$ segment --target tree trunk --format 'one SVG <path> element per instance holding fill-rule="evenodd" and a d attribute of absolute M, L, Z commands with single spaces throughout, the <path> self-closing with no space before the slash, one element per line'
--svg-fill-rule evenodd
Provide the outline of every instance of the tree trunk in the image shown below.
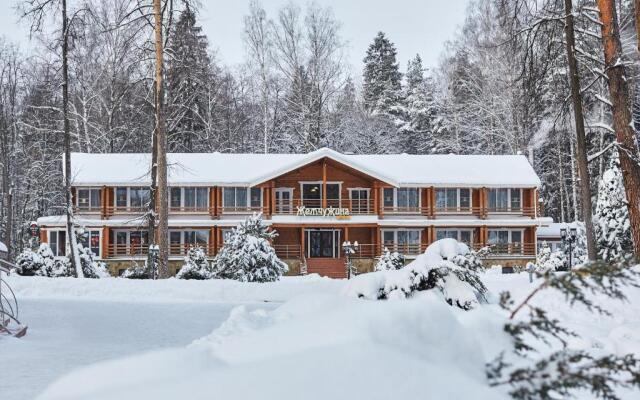
<path fill-rule="evenodd" d="M 565 24 L 566 47 L 569 70 L 569 74 L 576 132 L 576 160 L 580 182 L 580 191 L 582 211 L 582 215 L 586 230 L 587 251 L 589 260 L 594 262 L 596 259 L 595 238 L 592 221 L 592 205 L 590 187 L 591 189 L 586 150 L 586 144 L 584 120 L 582 105 L 582 100 L 577 62 L 574 51 L 575 43 L 572 0 L 564 0 L 566 17 Z"/>
<path fill-rule="evenodd" d="M 66 222 L 67 242 L 70 253 L 69 258 L 71 267 L 75 272 L 76 277 L 84 277 L 83 271 L 80 263 L 74 226 L 73 217 L 73 200 L 71 188 L 71 140 L 69 116 L 68 75 L 68 33 L 67 0 L 62 0 L 62 69 L 63 119 L 64 141 L 64 177 L 66 208 Z"/>
<path fill-rule="evenodd" d="M 162 19 L 161 0 L 153 0 L 153 7 L 155 27 L 155 56 L 156 60 L 155 71 L 155 113 L 156 125 L 155 129 L 157 153 L 157 184 L 156 201 L 159 205 L 158 210 L 158 244 L 159 248 L 158 273 L 159 278 L 169 278 L 168 261 L 168 204 L 167 181 L 167 159 L 166 155 L 167 147 L 166 129 L 165 125 L 163 104 L 164 104 L 163 58 Z"/>
<path fill-rule="evenodd" d="M 618 144 L 618 149 L 626 195 L 628 202 L 628 209 L 635 256 L 640 258 L 640 165 L 638 165 L 638 151 L 635 139 L 635 133 L 632 123 L 629 92 L 624 65 L 622 61 L 622 49 L 615 5 L 614 0 L 596 0 L 600 13 L 602 37 L 604 49 L 605 69 L 607 77 L 612 106 L 613 124 Z"/>

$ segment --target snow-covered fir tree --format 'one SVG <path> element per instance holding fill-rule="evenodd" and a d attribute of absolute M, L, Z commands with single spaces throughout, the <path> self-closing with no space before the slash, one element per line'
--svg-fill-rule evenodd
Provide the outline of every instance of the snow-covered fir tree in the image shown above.
<path fill-rule="evenodd" d="M 628 253 L 632 248 L 629 219 L 626 196 L 623 185 L 622 173 L 620 169 L 618 156 L 616 155 L 611 158 L 609 167 L 604 173 L 599 183 L 598 194 L 594 219 L 594 225 L 600 256 L 607 261 L 618 259 Z"/>
<path fill-rule="evenodd" d="M 202 247 L 195 247 L 189 249 L 184 260 L 185 262 L 175 277 L 181 279 L 187 279 L 202 280 L 214 278 L 213 270 Z"/>
<path fill-rule="evenodd" d="M 541 272 L 561 270 L 565 267 L 566 263 L 566 256 L 564 252 L 560 249 L 553 251 L 546 241 L 544 241 L 541 246 L 540 251 L 539 249 L 536 264 L 536 271 Z"/>
<path fill-rule="evenodd" d="M 107 268 L 106 263 L 96 260 L 95 256 L 89 247 L 83 247 L 80 243 L 78 248 L 80 263 L 82 267 L 85 278 L 100 278 L 109 277 L 110 275 Z"/>
<path fill-rule="evenodd" d="M 387 248 L 385 246 L 383 253 L 378 260 L 375 266 L 375 271 L 393 270 L 397 270 L 402 268 L 405 264 L 405 257 L 401 254 L 397 252 L 392 252 Z"/>
<path fill-rule="evenodd" d="M 15 263 L 18 268 L 18 273 L 21 275 L 28 276 L 39 275 L 39 271 L 44 271 L 51 270 L 55 261 L 53 253 L 47 243 L 42 243 L 36 251 L 34 251 L 29 247 L 24 248 L 22 252 L 16 257 Z"/>
<path fill-rule="evenodd" d="M 282 275 L 288 271 L 288 266 L 279 259 L 270 241 L 277 236 L 277 232 L 271 230 L 265 225 L 261 214 L 254 214 L 232 230 L 224 245 L 213 261 L 214 265 L 214 273 L 218 278 L 231 279 L 248 282 L 269 282 L 278 280 Z"/>
<path fill-rule="evenodd" d="M 368 49 L 364 59 L 363 90 L 364 103 L 367 110 L 378 115 L 387 115 L 398 125 L 402 124 L 403 111 L 401 82 L 402 76 L 396 58 L 397 52 L 394 44 L 387 38 L 383 32 L 379 32 Z"/>
<path fill-rule="evenodd" d="M 414 59 L 408 62 L 407 71 L 405 75 L 403 122 L 399 129 L 399 134 L 406 153 L 417 154 L 422 149 L 431 149 L 434 147 L 433 138 L 433 124 L 436 113 L 436 109 L 433 94 L 434 86 L 430 76 L 425 76 L 425 70 L 423 66 L 421 57 L 417 54 Z"/>

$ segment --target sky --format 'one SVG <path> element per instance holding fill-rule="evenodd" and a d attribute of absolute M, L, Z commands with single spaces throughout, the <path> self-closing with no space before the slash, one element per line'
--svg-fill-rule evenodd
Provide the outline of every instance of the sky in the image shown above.
<path fill-rule="evenodd" d="M 437 65 L 444 43 L 453 38 L 457 28 L 463 23 L 465 11 L 469 0 L 315 0 L 319 5 L 331 7 L 337 19 L 342 23 L 341 36 L 347 43 L 347 59 L 353 71 L 360 71 L 366 50 L 378 31 L 384 31 L 389 39 L 395 43 L 401 68 L 405 69 L 407 61 L 417 54 L 421 55 L 426 66 L 433 67 Z M 217 57 L 223 63 L 231 67 L 240 63 L 246 55 L 243 40 L 243 16 L 247 14 L 250 0 L 200 0 L 203 6 L 200 15 L 200 22 L 209 40 L 211 47 L 217 50 Z M 28 24 L 19 21 L 14 9 L 17 0 L 0 0 L 0 36 L 4 35 L 11 41 L 18 42 L 24 47 L 29 47 Z M 275 18 L 280 7 L 291 0 L 261 0 L 269 18 Z M 304 7 L 308 0 L 292 0 L 296 3 Z"/>

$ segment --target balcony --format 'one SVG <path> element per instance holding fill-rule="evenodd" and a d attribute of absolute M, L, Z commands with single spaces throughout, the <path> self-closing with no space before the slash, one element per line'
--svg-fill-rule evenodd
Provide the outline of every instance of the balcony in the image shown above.
<path fill-rule="evenodd" d="M 472 246 L 476 251 L 484 247 L 488 248 L 490 252 L 487 258 L 499 258 L 535 256 L 536 252 L 535 243 L 521 243 L 515 242 L 513 243 L 502 243 L 481 245 L 477 243 Z"/>
<path fill-rule="evenodd" d="M 148 250 L 148 244 L 112 244 L 112 243 L 107 246 L 107 254 L 102 256 L 104 258 L 135 257 L 146 257 Z M 169 245 L 169 256 L 171 257 L 186 256 L 189 250 L 196 246 L 188 244 L 173 243 Z M 199 245 L 204 249 L 206 254 L 212 257 L 214 254 L 213 246 L 208 244 Z"/>
<path fill-rule="evenodd" d="M 376 213 L 372 199 L 361 199 L 357 200 L 353 199 L 326 199 L 326 208 L 332 208 L 336 209 L 340 208 L 349 210 L 349 215 L 374 215 Z M 291 200 L 276 200 L 274 207 L 274 213 L 277 215 L 297 215 L 299 207 L 304 207 L 308 209 L 320 209 L 325 208 L 325 206 L 322 199 L 293 199 Z"/>

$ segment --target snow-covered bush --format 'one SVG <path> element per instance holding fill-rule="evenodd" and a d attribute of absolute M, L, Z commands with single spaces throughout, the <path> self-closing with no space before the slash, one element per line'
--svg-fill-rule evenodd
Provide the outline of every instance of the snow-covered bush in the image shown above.
<path fill-rule="evenodd" d="M 599 183 L 598 194 L 594 219 L 594 228 L 599 252 L 603 260 L 608 261 L 622 258 L 632 250 L 632 243 L 630 229 L 630 223 L 627 206 L 627 199 L 623 184 L 622 173 L 619 166 L 619 159 L 616 153 L 612 158 L 609 167 L 604 173 Z"/>
<path fill-rule="evenodd" d="M 78 250 L 80 262 L 85 278 L 101 278 L 110 277 L 106 263 L 99 261 L 95 260 L 95 256 L 89 247 L 84 247 L 80 244 L 78 244 Z"/>
<path fill-rule="evenodd" d="M 131 279 L 151 279 L 151 274 L 150 270 L 147 266 L 146 262 L 141 266 L 136 262 L 134 261 L 131 266 L 124 271 L 121 275 L 122 278 Z"/>
<path fill-rule="evenodd" d="M 184 260 L 185 264 L 181 268 L 175 278 L 182 279 L 191 279 L 200 280 L 211 279 L 213 276 L 213 269 L 208 262 L 204 250 L 200 247 L 193 248 L 190 248 Z"/>
<path fill-rule="evenodd" d="M 361 298 L 377 300 L 412 297 L 416 292 L 436 289 L 448 304 L 467 310 L 472 309 L 480 303 L 486 301 L 485 295 L 487 290 L 477 274 L 476 260 L 461 258 L 457 257 L 469 255 L 469 248 L 464 244 L 458 242 L 454 239 L 442 239 L 431 244 L 426 251 L 405 267 L 398 270 L 379 271 L 359 276 L 352 280 L 344 290 L 347 295 Z M 465 266 L 457 265 L 455 261 Z"/>
<path fill-rule="evenodd" d="M 30 248 L 26 248 L 16 257 L 16 264 L 19 268 L 18 273 L 27 276 L 38 276 L 55 277 L 72 276 L 72 271 L 70 270 L 67 258 L 55 258 L 51 249 L 47 243 L 42 243 L 35 252 Z"/>
<path fill-rule="evenodd" d="M 250 282 L 269 282 L 278 280 L 288 270 L 288 266 L 278 258 L 275 251 L 269 242 L 278 235 L 275 231 L 270 231 L 263 221 L 261 214 L 254 214 L 236 227 L 214 260 L 214 273 L 215 277 Z"/>
<path fill-rule="evenodd" d="M 376 263 L 375 268 L 376 271 L 397 270 L 405 266 L 405 256 L 397 252 L 391 252 L 386 246 L 383 253 Z"/>
<path fill-rule="evenodd" d="M 556 251 L 552 251 L 551 247 L 546 242 L 543 242 L 536 261 L 536 272 L 556 271 L 561 270 L 565 267 L 567 262 L 565 253 L 562 250 L 558 249 Z"/>

